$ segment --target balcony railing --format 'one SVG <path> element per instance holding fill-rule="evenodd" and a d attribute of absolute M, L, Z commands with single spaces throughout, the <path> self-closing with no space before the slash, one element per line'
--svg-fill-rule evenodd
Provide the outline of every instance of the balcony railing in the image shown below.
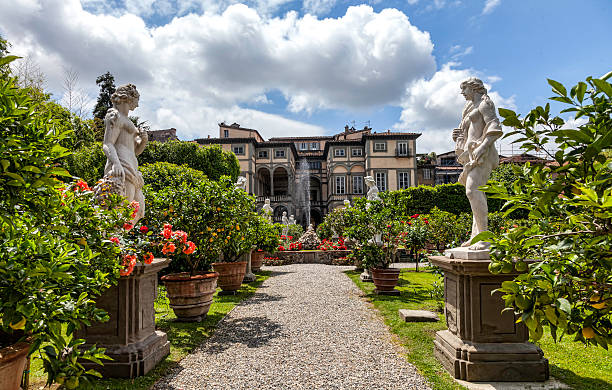
<path fill-rule="evenodd" d="M 269 198 L 271 203 L 286 203 L 291 201 L 291 196 L 287 195 L 276 195 L 274 196 L 257 196 L 256 200 L 257 200 L 258 203 L 264 203 L 265 199 Z"/>

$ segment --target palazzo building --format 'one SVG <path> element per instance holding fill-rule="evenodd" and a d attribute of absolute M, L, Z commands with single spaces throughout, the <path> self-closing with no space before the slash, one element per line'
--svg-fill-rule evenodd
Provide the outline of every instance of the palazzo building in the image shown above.
<path fill-rule="evenodd" d="M 310 223 L 319 224 L 328 212 L 343 204 L 344 199 L 351 201 L 368 193 L 363 177 L 373 176 L 380 191 L 403 189 L 417 185 L 416 140 L 421 134 L 408 132 L 373 132 L 369 126 L 359 130 L 346 126 L 343 131 L 332 136 L 292 137 L 277 137 L 265 140 L 256 129 L 242 128 L 237 122 L 231 125 L 219 123 L 219 138 L 195 139 L 200 145 L 219 144 L 225 150 L 232 151 L 239 159 L 241 175 L 247 178 L 247 192 L 256 196 L 258 207 L 262 206 L 266 198 L 270 198 L 274 213 L 274 220 L 279 223 L 284 210 L 289 215 L 294 215 L 298 223 L 306 225 L 306 203 L 310 202 Z"/>

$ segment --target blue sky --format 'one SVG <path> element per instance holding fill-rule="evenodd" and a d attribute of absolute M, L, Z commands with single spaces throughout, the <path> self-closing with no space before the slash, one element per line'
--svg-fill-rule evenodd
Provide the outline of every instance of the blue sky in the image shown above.
<path fill-rule="evenodd" d="M 95 77 L 109 70 L 120 84 L 134 82 L 141 93 L 141 107 L 134 113 L 158 128 L 176 127 L 182 140 L 218 134 L 217 122 L 237 122 L 246 127 L 259 129 L 265 137 L 292 135 L 333 134 L 349 123 L 362 128 L 367 122 L 375 130 L 405 130 L 423 133 L 417 144 L 418 152 L 451 150 L 450 131 L 459 121 L 463 100 L 459 93 L 459 83 L 470 75 L 483 78 L 496 105 L 524 112 L 551 97 L 546 77 L 572 85 L 589 75 L 599 76 L 612 70 L 612 4 L 611 0 L 558 1 L 460 0 L 349 1 L 335 0 L 253 0 L 248 2 L 200 0 L 0 0 L 0 34 L 13 44 L 12 52 L 28 57 L 46 76 L 48 89 L 58 101 L 66 101 L 62 87 L 66 68 L 78 72 L 81 93 L 90 106 L 97 95 Z"/>

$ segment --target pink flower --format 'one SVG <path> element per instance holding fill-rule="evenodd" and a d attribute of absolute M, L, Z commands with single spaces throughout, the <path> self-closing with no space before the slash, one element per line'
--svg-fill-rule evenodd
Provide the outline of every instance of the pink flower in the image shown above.
<path fill-rule="evenodd" d="M 126 222 L 125 224 L 124 222 L 123 228 L 127 231 L 131 230 L 134 226 L 132 223 L 128 222 Z"/>
<path fill-rule="evenodd" d="M 174 237 L 178 237 L 180 239 L 181 243 L 185 244 L 186 243 L 188 234 L 186 232 L 179 230 L 177 230 L 172 233 L 172 234 Z"/>

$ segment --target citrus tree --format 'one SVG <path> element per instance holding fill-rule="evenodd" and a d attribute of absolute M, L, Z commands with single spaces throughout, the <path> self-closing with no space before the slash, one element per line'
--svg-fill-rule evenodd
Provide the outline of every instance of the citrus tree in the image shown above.
<path fill-rule="evenodd" d="M 610 152 L 612 141 L 612 85 L 607 82 L 612 72 L 599 79 L 589 77 L 568 90 L 560 83 L 553 80 L 548 81 L 555 96 L 550 99 L 567 105 L 561 113 L 573 112 L 575 123 L 584 123 L 571 129 L 561 117 L 551 115 L 549 104 L 536 107 L 523 118 L 512 111 L 500 108 L 499 113 L 504 119 L 503 124 L 515 128 L 507 136 L 518 135 L 524 151 L 546 151 L 554 162 L 552 166 L 524 166 L 522 174 L 512 185 L 490 183 L 482 188 L 490 197 L 503 199 L 506 216 L 515 210 L 524 210 L 528 215 L 529 223 L 513 226 L 498 234 L 486 232 L 473 240 L 487 239 L 492 242 L 490 270 L 494 273 L 517 271 L 525 272 L 513 280 L 501 284 L 506 306 L 521 314 L 520 319 L 529 328 L 531 339 L 538 340 L 547 327 L 554 339 L 564 334 L 573 336 L 575 340 L 606 347 L 612 340 L 612 159 Z M 553 141 L 559 149 L 555 152 L 547 152 L 547 145 Z"/>

